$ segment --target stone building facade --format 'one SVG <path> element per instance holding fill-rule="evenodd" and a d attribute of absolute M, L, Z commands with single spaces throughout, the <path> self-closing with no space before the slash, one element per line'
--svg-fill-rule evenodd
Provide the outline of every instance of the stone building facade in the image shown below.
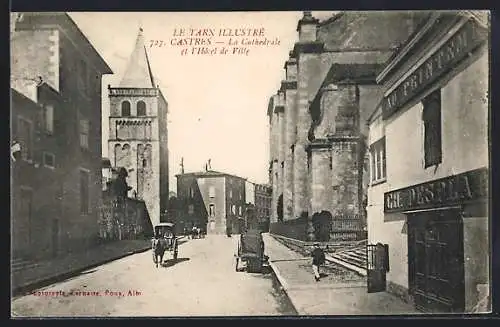
<path fill-rule="evenodd" d="M 270 218 L 271 208 L 271 198 L 272 192 L 270 186 L 266 184 L 255 184 L 255 213 L 258 221 L 263 231 L 269 231 Z"/>
<path fill-rule="evenodd" d="M 155 84 L 144 42 L 144 37 L 142 29 L 140 29 L 128 66 L 118 87 L 108 87 L 110 108 L 108 145 L 109 149 L 109 158 L 113 167 L 125 167 L 128 172 L 127 182 L 132 188 L 129 193 L 130 197 L 137 198 L 145 201 L 153 225 L 158 224 L 165 215 L 168 204 L 169 181 L 168 150 L 168 130 L 167 123 L 168 105 L 158 85 Z"/>
<path fill-rule="evenodd" d="M 333 229 L 327 239 L 340 240 L 350 240 L 362 238 L 366 217 L 364 206 L 366 202 L 366 176 L 367 161 L 365 140 L 367 135 L 366 120 L 377 98 L 381 96 L 382 89 L 375 81 L 376 74 L 398 46 L 414 32 L 422 20 L 422 16 L 413 12 L 342 12 L 322 22 L 312 16 L 310 12 L 304 12 L 304 16 L 297 22 L 298 39 L 285 64 L 285 77 L 279 90 L 270 99 L 268 109 L 270 132 L 270 161 L 269 168 L 272 196 L 271 231 L 293 238 L 313 240 L 317 237 L 319 225 Z"/>
<path fill-rule="evenodd" d="M 491 310 L 490 285 L 490 241 L 488 203 L 489 157 L 489 48 L 488 44 L 489 24 L 487 15 L 463 12 L 447 13 L 438 12 L 428 15 L 424 24 L 395 55 L 378 75 L 377 80 L 383 87 L 384 96 L 369 119 L 369 139 L 372 176 L 368 193 L 368 239 L 371 244 L 379 243 L 387 245 L 388 253 L 387 290 L 401 296 L 421 310 L 431 312 L 478 312 Z"/>
<path fill-rule="evenodd" d="M 206 228 L 207 234 L 221 234 L 226 233 L 226 228 L 231 229 L 233 233 L 238 233 L 241 227 L 245 205 L 245 178 L 211 170 L 201 172 L 177 174 L 177 194 L 182 213 L 181 216 L 182 224 L 190 228 L 194 224 L 202 228 Z"/>
<path fill-rule="evenodd" d="M 96 243 L 99 235 L 98 221 L 102 190 L 101 161 L 101 79 L 103 74 L 112 74 L 111 70 L 67 13 L 18 13 L 11 26 L 11 87 L 12 95 L 11 118 L 11 139 L 20 144 L 20 157 L 11 163 L 12 237 L 12 250 L 14 257 L 31 257 L 56 256 L 63 253 L 86 248 Z"/>

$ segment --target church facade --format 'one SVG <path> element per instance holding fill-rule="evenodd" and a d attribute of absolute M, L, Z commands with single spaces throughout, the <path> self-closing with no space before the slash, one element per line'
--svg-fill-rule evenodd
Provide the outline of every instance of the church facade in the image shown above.
<path fill-rule="evenodd" d="M 271 232 L 287 237 L 300 240 L 349 241 L 366 238 L 366 196 L 369 172 L 366 140 L 368 129 L 365 122 L 373 107 L 379 101 L 383 90 L 375 81 L 376 74 L 397 48 L 402 43 L 415 31 L 423 19 L 422 14 L 406 11 L 389 13 L 385 12 L 341 12 L 321 22 L 306 11 L 297 24 L 298 39 L 284 65 L 284 78 L 278 91 L 270 97 L 268 105 L 270 154 L 269 159 L 269 182 L 272 188 Z"/>
<path fill-rule="evenodd" d="M 126 168 L 128 173 L 127 181 L 130 188 L 129 197 L 140 199 L 145 201 L 152 224 L 154 225 L 162 221 L 163 213 L 167 210 L 169 188 L 168 177 L 169 173 L 168 158 L 168 131 L 167 124 L 168 104 L 159 87 L 155 83 L 144 41 L 143 30 L 139 30 L 135 46 L 124 74 L 118 87 L 108 86 L 110 107 L 108 148 L 110 161 L 113 166 Z"/>

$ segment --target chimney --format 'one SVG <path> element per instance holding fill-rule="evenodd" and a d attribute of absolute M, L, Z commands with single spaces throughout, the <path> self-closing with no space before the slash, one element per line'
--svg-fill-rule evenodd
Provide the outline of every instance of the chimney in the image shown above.
<path fill-rule="evenodd" d="M 312 42 L 316 41 L 316 32 L 319 20 L 313 17 L 311 11 L 304 11 L 303 16 L 299 21 L 297 26 L 297 30 L 299 33 L 299 42 Z"/>

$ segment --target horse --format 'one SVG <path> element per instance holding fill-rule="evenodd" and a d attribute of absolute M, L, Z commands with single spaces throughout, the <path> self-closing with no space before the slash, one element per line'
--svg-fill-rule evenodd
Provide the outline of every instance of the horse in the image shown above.
<path fill-rule="evenodd" d="M 198 238 L 199 238 L 199 233 L 200 235 L 199 230 L 201 230 L 197 227 L 193 227 L 192 231 L 191 232 L 191 239 Z"/>
<path fill-rule="evenodd" d="M 158 269 L 158 265 L 162 263 L 163 261 L 164 254 L 167 248 L 167 241 L 162 237 L 158 237 L 160 238 L 155 238 L 153 241 L 153 254 L 154 262 L 155 264 Z M 158 259 L 159 256 L 159 261 Z"/>

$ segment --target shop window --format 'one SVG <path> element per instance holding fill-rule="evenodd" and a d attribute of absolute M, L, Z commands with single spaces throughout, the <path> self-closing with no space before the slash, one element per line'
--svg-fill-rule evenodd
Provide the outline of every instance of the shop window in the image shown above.
<path fill-rule="evenodd" d="M 138 101 L 136 106 L 137 110 L 137 116 L 145 116 L 146 114 L 146 105 L 144 101 L 140 100 L 141 101 Z"/>
<path fill-rule="evenodd" d="M 127 117 L 131 116 L 131 105 L 129 101 L 123 101 L 121 105 L 121 114 L 123 117 Z"/>
<path fill-rule="evenodd" d="M 423 109 L 422 117 L 424 130 L 424 168 L 437 165 L 442 162 L 442 147 L 441 114 L 441 90 L 439 89 L 428 96 L 422 101 Z"/>
<path fill-rule="evenodd" d="M 371 168 L 371 177 L 372 183 L 380 182 L 386 180 L 386 153 L 385 136 L 379 140 L 375 142 L 370 146 Z"/>

